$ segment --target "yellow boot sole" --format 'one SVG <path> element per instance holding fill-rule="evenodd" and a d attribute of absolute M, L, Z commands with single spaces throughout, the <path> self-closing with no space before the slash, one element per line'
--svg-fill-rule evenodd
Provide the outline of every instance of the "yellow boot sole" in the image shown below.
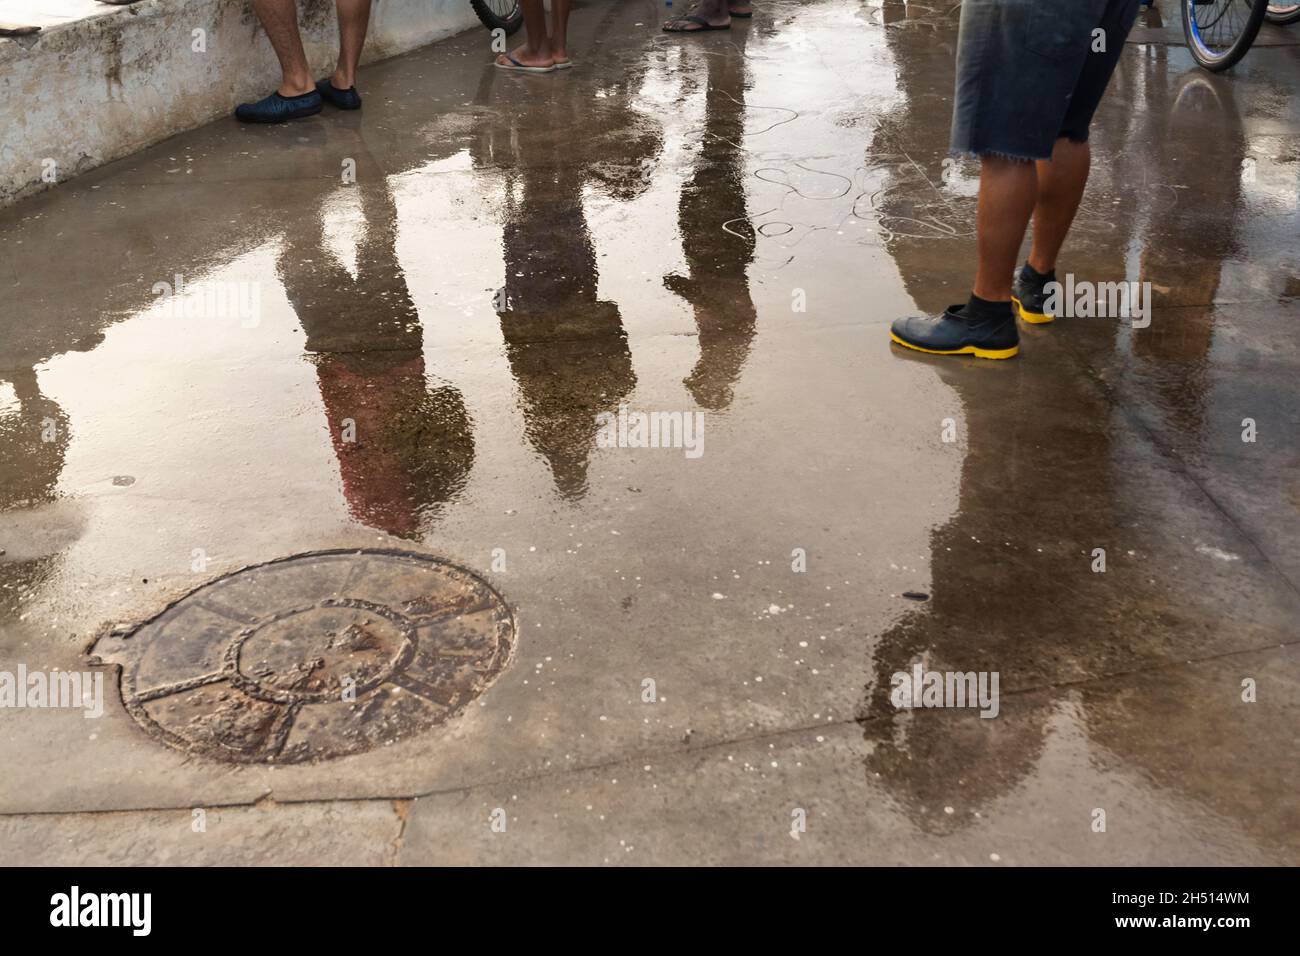
<path fill-rule="evenodd" d="M 1018 298 L 1013 296 L 1012 300 L 1016 307 L 1020 318 L 1027 323 L 1032 324 L 1047 324 L 1054 322 L 1054 316 L 1044 313 L 1034 313 L 1027 311 Z"/>
<path fill-rule="evenodd" d="M 909 343 L 896 336 L 891 330 L 890 337 L 893 342 L 903 347 L 928 354 L 941 355 L 971 355 L 975 357 L 989 359 L 1007 359 L 1017 355 L 1019 350 L 1018 346 L 1014 346 L 1008 349 L 986 349 L 969 345 L 953 350 L 941 350 L 929 349 Z"/>

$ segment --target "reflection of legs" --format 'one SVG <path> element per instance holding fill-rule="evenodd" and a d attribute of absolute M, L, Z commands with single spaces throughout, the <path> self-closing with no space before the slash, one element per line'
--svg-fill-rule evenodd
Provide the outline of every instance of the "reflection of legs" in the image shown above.
<path fill-rule="evenodd" d="M 704 138 L 692 176 L 682 189 L 679 205 L 679 229 L 690 276 L 666 276 L 666 286 L 693 304 L 698 335 L 699 358 L 684 382 L 697 404 L 714 411 L 726 408 L 732 400 L 733 388 L 747 359 L 755 330 L 756 311 L 749 288 L 747 270 L 754 257 L 756 238 L 748 219 L 746 190 L 737 185 L 745 179 L 741 143 L 744 138 L 745 65 L 742 33 L 738 38 L 739 55 L 709 56 Z M 735 223 L 738 228 L 722 230 L 718 223 Z"/>
<path fill-rule="evenodd" d="M 499 314 L 511 372 L 515 378 L 528 441 L 550 466 L 557 492 L 574 501 L 586 494 L 588 464 L 597 431 L 596 413 L 613 409 L 636 386 L 630 351 L 616 304 L 598 299 L 596 258 L 582 204 L 583 167 L 577 163 L 562 166 L 554 179 L 545 167 L 528 167 L 520 201 L 502 231 L 507 305 Z M 530 139 L 521 144 L 524 153 L 541 144 Z M 536 127 L 529 125 L 521 135 L 530 136 Z"/>
<path fill-rule="evenodd" d="M 263 26 L 277 56 L 282 70 L 282 82 L 278 89 L 279 94 L 287 97 L 300 96 L 314 89 L 314 83 L 309 70 L 298 27 L 295 0 L 253 0 L 253 6 L 259 20 Z"/>
<path fill-rule="evenodd" d="M 1033 240 L 1029 263 L 1037 273 L 1046 274 L 1054 270 L 1057 258 L 1079 207 L 1087 182 L 1090 165 L 1090 148 L 1088 142 L 1078 143 L 1062 137 L 1056 141 L 1051 160 L 1037 162 L 1038 197 L 1033 214 Z"/>
<path fill-rule="evenodd" d="M 17 401 L 17 408 L 0 406 L 0 511 L 16 506 L 54 499 L 59 478 L 63 468 L 70 435 L 67 415 L 55 402 L 42 394 L 35 368 L 20 368 L 0 373 L 0 381 L 9 380 Z"/>
<path fill-rule="evenodd" d="M 335 0 L 339 25 L 340 45 L 337 67 L 330 81 L 336 89 L 347 90 L 354 85 L 356 71 L 367 32 L 372 0 Z"/>
<path fill-rule="evenodd" d="M 287 230 L 277 272 L 306 338 L 305 349 L 311 356 L 349 510 L 358 521 L 395 536 L 417 536 L 431 514 L 457 493 L 472 465 L 474 450 L 472 429 L 459 392 L 453 386 L 431 387 L 422 352 L 422 328 L 395 250 L 395 205 L 386 185 L 339 187 L 335 194 L 358 189 L 365 230 L 356 247 L 355 277 L 326 246 L 323 216 L 312 216 L 303 228 Z M 358 441 L 343 439 L 343 422 L 351 419 Z"/>
<path fill-rule="evenodd" d="M 1020 249 L 1037 197 L 1037 179 L 1034 164 L 990 155 L 983 158 L 982 163 L 977 223 L 979 264 L 974 287 L 975 295 L 988 301 L 1010 302 L 1011 286 Z"/>

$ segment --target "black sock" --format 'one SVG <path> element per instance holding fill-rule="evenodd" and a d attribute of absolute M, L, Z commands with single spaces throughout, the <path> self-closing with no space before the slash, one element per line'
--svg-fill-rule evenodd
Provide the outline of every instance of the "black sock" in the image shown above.
<path fill-rule="evenodd" d="M 1032 283 L 1040 287 L 1056 280 L 1055 270 L 1050 270 L 1046 273 L 1038 273 L 1027 261 L 1022 270 L 1021 275 L 1024 280 Z"/>
<path fill-rule="evenodd" d="M 972 323 L 993 322 L 1011 319 L 1013 315 L 1011 301 L 996 302 L 983 299 L 972 293 L 962 314 Z"/>

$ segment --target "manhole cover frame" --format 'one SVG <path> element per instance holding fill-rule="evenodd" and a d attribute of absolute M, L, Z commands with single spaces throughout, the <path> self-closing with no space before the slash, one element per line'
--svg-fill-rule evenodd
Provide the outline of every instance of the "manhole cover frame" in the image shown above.
<path fill-rule="evenodd" d="M 188 756 L 197 756 L 225 764 L 280 766 L 321 763 L 381 750 L 388 744 L 409 741 L 410 737 L 332 754 L 300 756 L 241 751 L 213 742 L 204 742 L 182 736 L 155 720 L 144 705 L 157 698 L 137 690 L 134 679 L 139 660 L 104 660 L 95 650 L 102 640 L 113 639 L 128 643 L 140 632 L 191 598 L 239 575 L 304 560 L 333 557 L 390 558 L 423 562 L 453 579 L 482 590 L 489 604 L 477 610 L 493 610 L 491 634 L 497 649 L 483 686 L 419 732 L 428 735 L 461 715 L 474 700 L 479 700 L 514 661 L 520 635 L 515 610 L 491 581 L 475 570 L 435 554 L 394 548 L 349 548 L 322 549 L 300 552 L 236 568 L 208 580 L 173 599 L 149 617 L 128 625 L 119 624 L 101 629 L 85 648 L 83 656 L 89 665 L 117 671 L 117 687 L 123 707 L 144 735 Z M 411 620 L 390 607 L 342 595 L 283 610 L 270 616 L 277 617 L 316 607 L 359 607 L 372 613 L 378 608 L 404 632 L 404 645 L 393 668 L 404 666 L 416 652 L 414 630 L 405 630 Z M 250 631 L 269 622 L 261 619 L 257 625 L 247 625 L 231 635 L 227 652 L 223 652 L 223 669 L 230 665 L 229 649 L 243 645 Z M 451 611 L 413 619 L 418 628 L 463 615 L 463 611 Z M 231 685 L 258 701 L 268 701 L 274 695 L 250 692 L 240 685 L 253 682 L 236 671 Z M 384 681 L 371 681 L 357 684 L 358 697 Z M 195 688 L 209 682 L 196 678 L 192 682 Z M 312 698 L 315 692 L 305 692 L 297 696 Z"/>

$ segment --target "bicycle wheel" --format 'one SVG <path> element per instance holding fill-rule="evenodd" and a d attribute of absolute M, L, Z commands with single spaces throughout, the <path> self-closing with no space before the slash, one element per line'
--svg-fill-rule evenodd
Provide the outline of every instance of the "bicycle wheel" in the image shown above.
<path fill-rule="evenodd" d="M 1285 25 L 1300 21 L 1300 3 L 1272 3 L 1268 4 L 1265 16 L 1269 22 Z"/>
<path fill-rule="evenodd" d="M 501 29 L 508 35 L 515 33 L 522 24 L 522 13 L 517 0 L 470 0 L 471 6 L 485 27 L 490 30 Z"/>
<path fill-rule="evenodd" d="M 1225 70 L 1238 62 L 1254 42 L 1268 6 L 1268 0 L 1181 0 L 1184 31 L 1188 46 L 1193 56 L 1202 67 L 1215 72 Z"/>

